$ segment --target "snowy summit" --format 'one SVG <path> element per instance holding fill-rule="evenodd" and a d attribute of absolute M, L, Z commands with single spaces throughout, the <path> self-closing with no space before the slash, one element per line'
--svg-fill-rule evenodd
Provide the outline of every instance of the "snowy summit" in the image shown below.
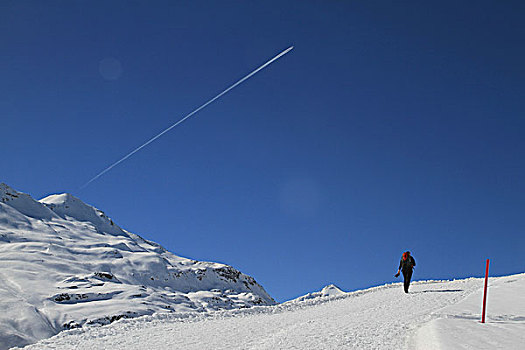
<path fill-rule="evenodd" d="M 51 195 L 39 201 L 0 183 L 0 313 L 0 350 L 16 346 L 23 346 L 54 335 L 63 330 L 75 328 L 85 325 L 107 324 L 122 318 L 129 318 L 161 312 L 203 312 L 213 310 L 245 308 L 257 305 L 272 305 L 276 303 L 255 280 L 230 266 L 218 263 L 196 261 L 174 255 L 155 243 L 146 240 L 121 228 L 101 211 L 68 194 Z"/>

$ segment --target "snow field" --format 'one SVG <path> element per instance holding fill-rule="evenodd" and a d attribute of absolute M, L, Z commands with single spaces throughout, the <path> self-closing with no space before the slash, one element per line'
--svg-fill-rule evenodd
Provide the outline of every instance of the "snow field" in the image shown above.
<path fill-rule="evenodd" d="M 433 319 L 438 318 L 447 306 L 454 305 L 482 289 L 483 280 L 472 278 L 467 280 L 417 282 L 412 285 L 410 294 L 406 295 L 399 283 L 377 287 L 340 296 L 286 302 L 280 305 L 200 314 L 162 314 L 130 320 L 119 321 L 107 326 L 66 331 L 50 339 L 42 341 L 25 349 L 102 349 L 115 348 L 138 349 L 339 349 L 424 349 L 437 344 L 430 338 L 428 344 L 414 341 L 418 328 Z"/>
<path fill-rule="evenodd" d="M 505 349 L 512 350 L 525 349 L 525 274 L 516 275 L 489 279 L 489 287 L 487 297 L 487 307 L 486 324 L 481 324 L 481 305 L 483 294 L 482 288 L 478 289 L 473 294 L 457 303 L 448 306 L 432 314 L 432 320 L 419 329 L 414 335 L 410 342 L 411 348 L 432 350 L 437 349 Z"/>

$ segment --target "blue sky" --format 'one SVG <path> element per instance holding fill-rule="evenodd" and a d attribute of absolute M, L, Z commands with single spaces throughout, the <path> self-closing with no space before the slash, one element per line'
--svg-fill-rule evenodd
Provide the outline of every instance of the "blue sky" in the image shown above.
<path fill-rule="evenodd" d="M 485 258 L 492 258 L 492 274 L 525 272 L 524 98 L 525 89 L 524 2 L 479 1 L 474 3 L 451 1 L 263 1 L 182 2 L 2 1 L 0 5 L 0 48 L 1 181 L 36 198 L 66 191 L 101 209 L 123 227 L 153 241 L 182 256 L 227 263 L 256 278 L 279 302 L 334 283 L 346 291 L 391 282 L 402 250 L 411 249 L 418 263 L 414 279 L 482 276 Z M 80 191 L 80 186 L 115 161 L 290 45 L 296 45 L 293 51 Z"/>

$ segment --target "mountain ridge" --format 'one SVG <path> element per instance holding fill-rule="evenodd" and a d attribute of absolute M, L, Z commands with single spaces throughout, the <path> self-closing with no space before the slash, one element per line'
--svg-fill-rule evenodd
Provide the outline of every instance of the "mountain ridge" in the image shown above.
<path fill-rule="evenodd" d="M 105 213 L 70 194 L 51 195 L 37 201 L 27 194 L 17 191 L 2 182 L 0 188 L 0 262 L 3 267 L 0 274 L 0 345 L 0 349 L 25 345 L 53 335 L 63 330 L 95 324 L 106 324 L 122 318 L 129 318 L 163 312 L 206 311 L 252 307 L 256 305 L 275 305 L 275 301 L 253 278 L 226 264 L 199 261 L 177 256 L 158 244 L 121 228 Z"/>

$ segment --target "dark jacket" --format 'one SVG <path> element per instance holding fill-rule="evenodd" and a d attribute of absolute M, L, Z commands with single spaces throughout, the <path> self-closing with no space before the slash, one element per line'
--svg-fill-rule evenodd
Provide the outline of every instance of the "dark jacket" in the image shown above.
<path fill-rule="evenodd" d="M 403 271 L 411 271 L 416 264 L 415 259 L 411 256 L 409 256 L 408 259 L 405 260 L 401 259 L 400 262 L 399 269 Z"/>

